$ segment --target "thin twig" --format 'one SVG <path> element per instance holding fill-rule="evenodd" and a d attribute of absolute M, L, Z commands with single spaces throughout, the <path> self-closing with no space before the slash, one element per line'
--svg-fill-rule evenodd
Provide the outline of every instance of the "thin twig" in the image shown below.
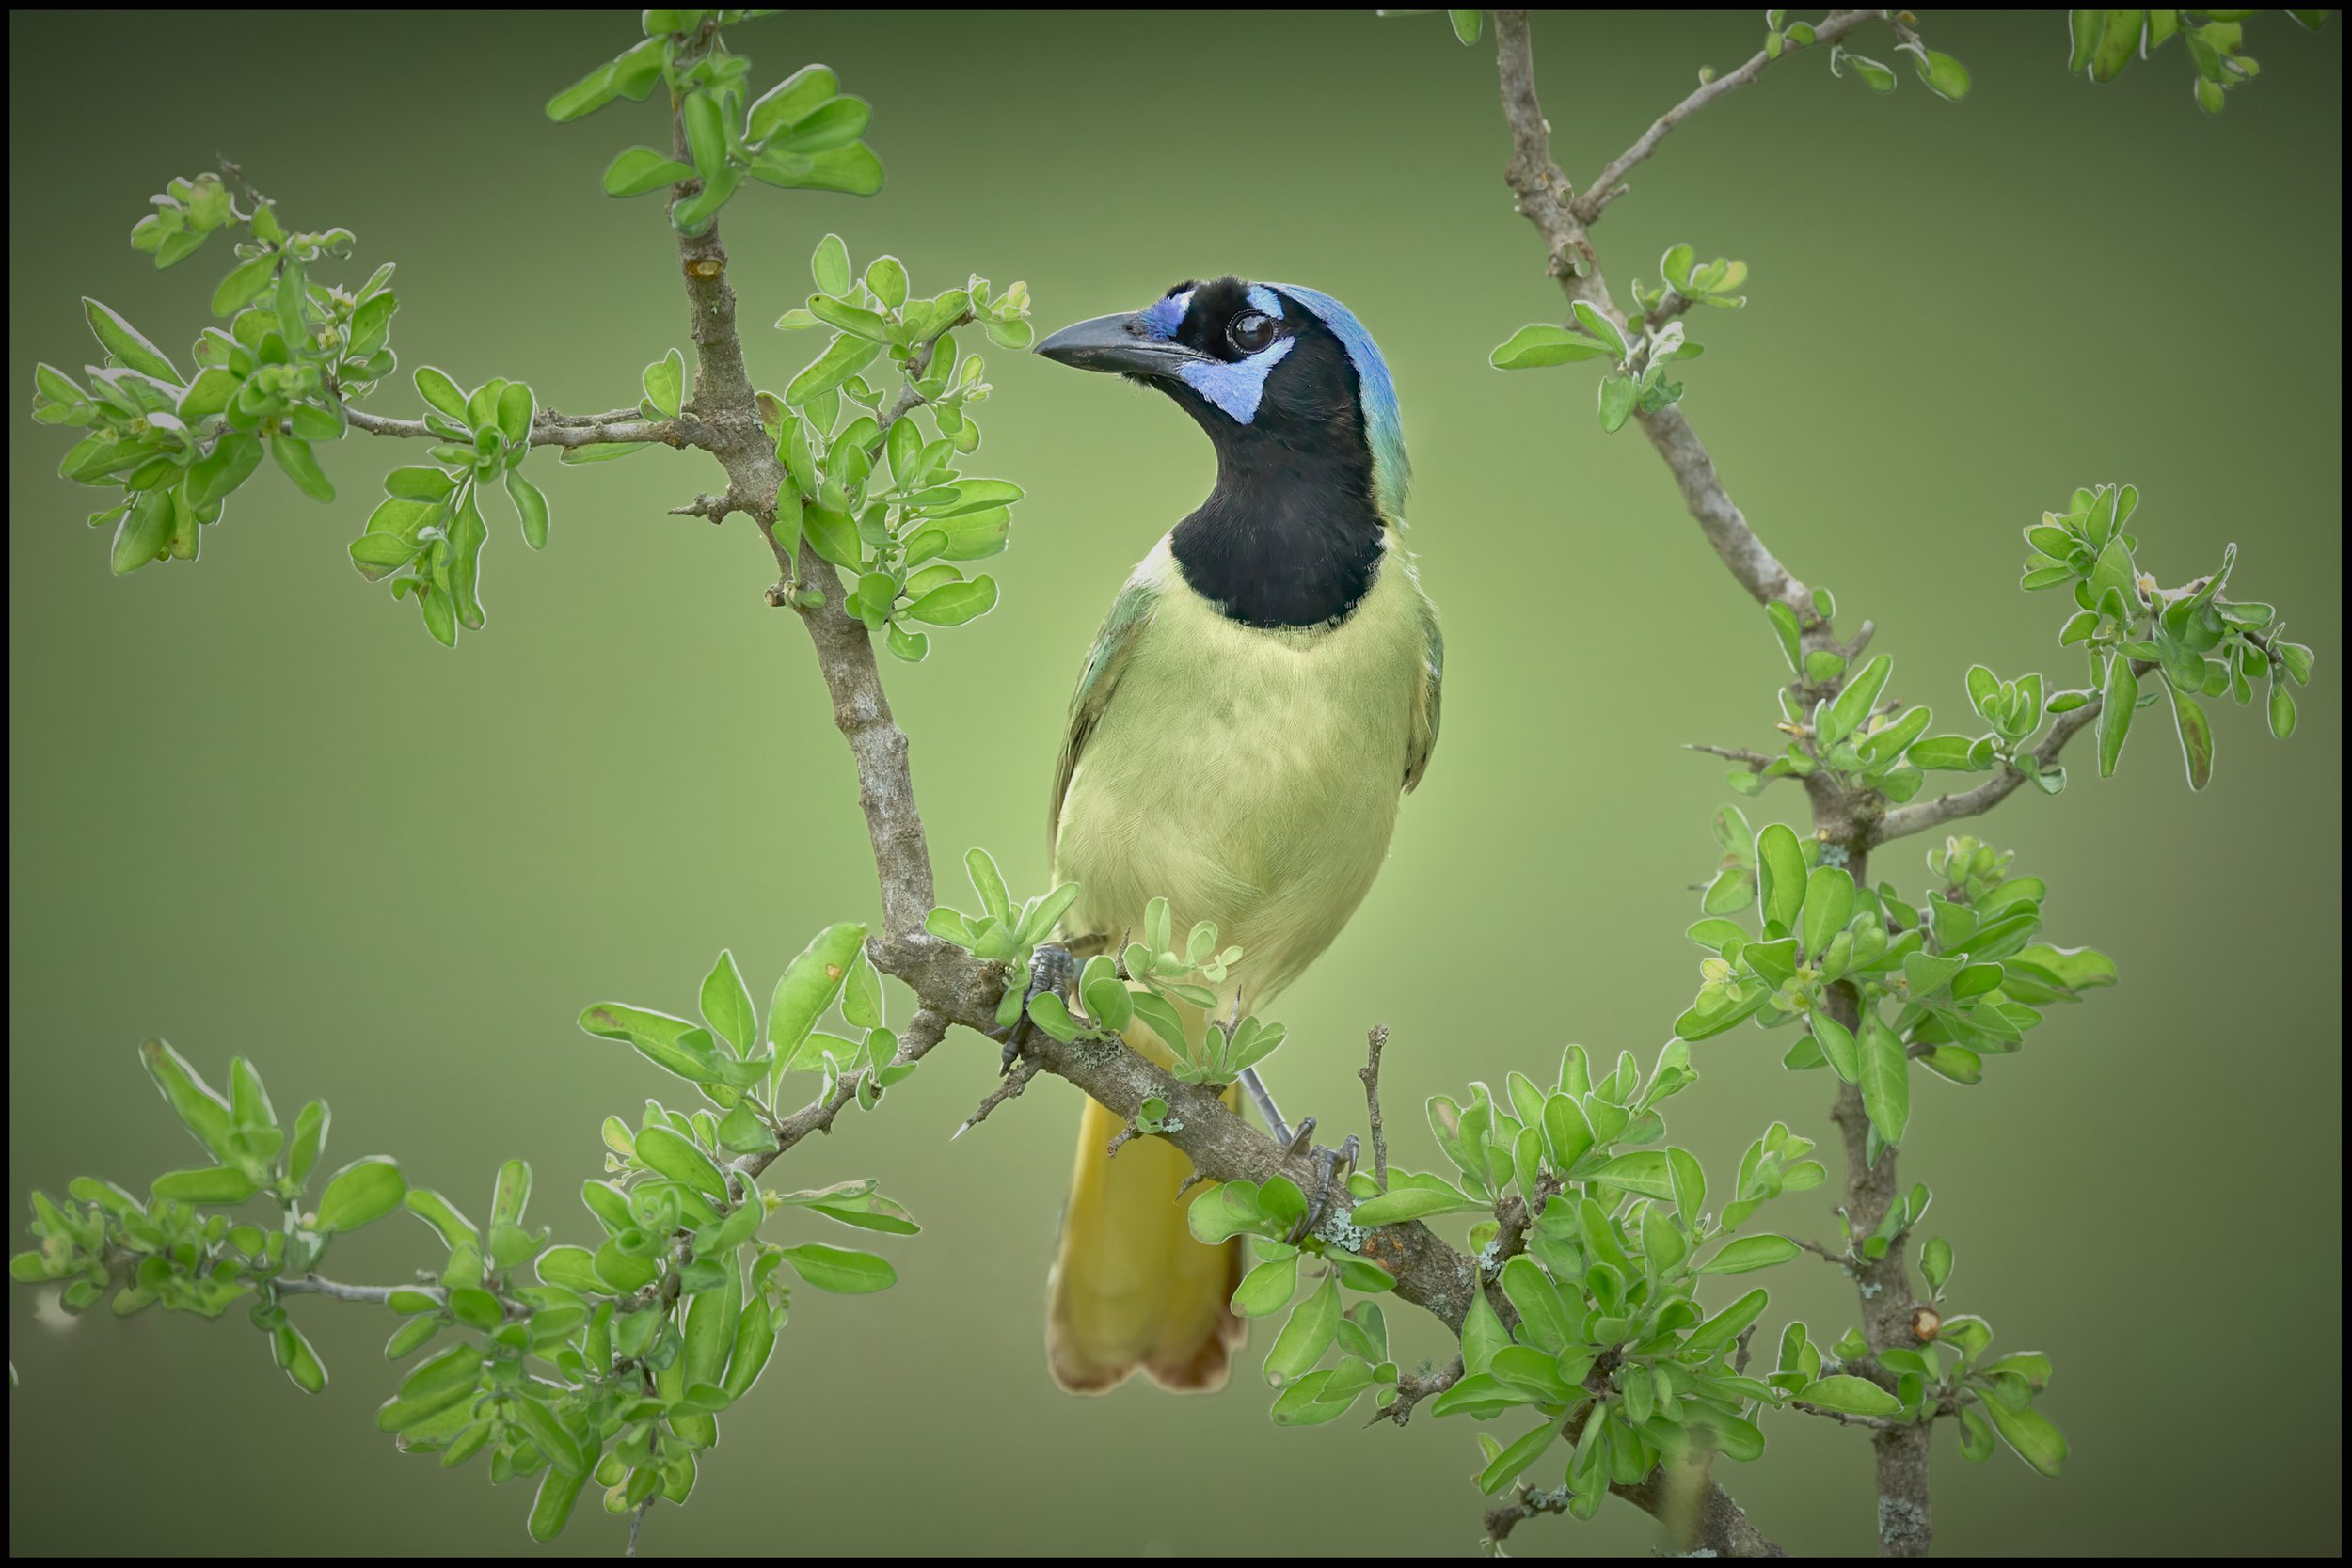
<path fill-rule="evenodd" d="M 1969 790 L 1946 795 L 1931 800 L 1898 807 L 1885 813 L 1870 837 L 1873 845 L 1926 832 L 1948 822 L 1989 812 L 2027 781 L 2027 774 L 2006 763 L 1994 778 Z M 2081 706 L 2057 717 L 2032 753 L 2040 768 L 2050 768 L 2071 737 L 2092 725 L 2104 710 L 2104 696 L 2096 693 Z M 2136 677 L 2146 676 L 2158 667 L 2151 661 L 2134 660 L 2131 668 Z"/>
<path fill-rule="evenodd" d="M 1634 167 L 1648 158 L 1666 135 L 1709 102 L 1756 80 L 1772 61 L 1772 56 L 1760 51 L 1740 68 L 1707 82 L 1661 117 L 1627 150 L 1605 166 L 1572 205 L 1577 221 L 1589 226 L 1612 201 L 1624 193 L 1623 179 Z M 1886 18 L 1885 11 L 1835 11 L 1816 26 L 1815 47 L 1835 43 L 1867 21 Z"/>
<path fill-rule="evenodd" d="M 632 1514 L 625 1556 L 631 1557 L 637 1555 L 640 1529 L 655 1500 L 651 1496 L 640 1503 Z"/>
<path fill-rule="evenodd" d="M 1368 1064 L 1358 1072 L 1365 1086 L 1368 1109 L 1369 1136 L 1374 1161 L 1374 1180 L 1377 1190 L 1385 1194 L 1388 1189 L 1386 1147 L 1378 1087 L 1381 1055 L 1389 1036 L 1386 1024 L 1375 1024 L 1368 1033 Z"/>

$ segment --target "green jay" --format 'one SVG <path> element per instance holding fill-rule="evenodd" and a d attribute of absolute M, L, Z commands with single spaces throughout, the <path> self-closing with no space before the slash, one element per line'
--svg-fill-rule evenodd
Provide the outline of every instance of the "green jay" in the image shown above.
<path fill-rule="evenodd" d="M 1077 683 L 1053 790 L 1049 842 L 1056 881 L 1082 884 L 1058 939 L 1070 955 L 1119 950 L 1142 929 L 1148 900 L 1167 896 L 1178 932 L 1205 920 L 1242 952 L 1211 1009 L 1182 1009 L 1193 1041 L 1216 1016 L 1239 1018 L 1269 1003 L 1332 942 L 1367 893 L 1388 851 L 1401 797 L 1422 779 L 1438 731 L 1442 645 L 1436 615 L 1398 535 L 1408 470 L 1392 382 L 1375 342 L 1343 305 L 1315 290 L 1228 277 L 1180 284 L 1142 311 L 1079 322 L 1043 340 L 1035 352 L 1064 365 L 1119 374 L 1167 394 L 1205 430 L 1217 454 L 1217 479 L 1209 498 L 1163 536 L 1118 594 Z M 1216 1389 L 1245 1330 L 1227 1304 L 1244 1267 L 1238 1241 L 1211 1247 L 1192 1238 L 1178 1194 L 1190 1162 L 1163 1139 L 1133 1140 L 1112 1161 L 1104 1152 L 1122 1120 L 1090 1099 L 1084 1107 L 1073 1183 L 1049 1287 L 1048 1360 L 1063 1388 L 1105 1391 L 1139 1368 L 1165 1388 Z M 1279 1141 L 1294 1137 L 1253 1071 L 1242 1075 Z M 1127 1043 L 1165 1066 L 1173 1055 L 1138 1022 Z"/>

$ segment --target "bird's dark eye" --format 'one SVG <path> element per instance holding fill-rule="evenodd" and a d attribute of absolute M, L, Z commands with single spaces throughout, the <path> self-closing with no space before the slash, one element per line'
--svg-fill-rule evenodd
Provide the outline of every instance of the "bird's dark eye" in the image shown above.
<path fill-rule="evenodd" d="M 1236 351 L 1246 355 L 1254 355 L 1271 344 L 1277 335 L 1276 325 L 1272 319 L 1261 312 L 1248 311 L 1235 317 L 1227 328 L 1228 341 Z"/>

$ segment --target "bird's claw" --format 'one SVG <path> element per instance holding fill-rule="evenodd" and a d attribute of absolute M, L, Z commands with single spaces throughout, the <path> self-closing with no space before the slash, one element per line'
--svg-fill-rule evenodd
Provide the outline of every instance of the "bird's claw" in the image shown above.
<path fill-rule="evenodd" d="M 1304 1118 L 1287 1153 L 1310 1153 L 1317 1167 L 1317 1177 L 1312 1190 L 1307 1194 L 1309 1207 L 1285 1239 L 1290 1245 L 1298 1245 L 1320 1227 L 1331 1211 L 1335 1196 L 1356 1166 L 1361 1147 L 1354 1134 L 1348 1136 L 1339 1149 L 1309 1145 L 1309 1137 L 1314 1126 L 1313 1117 Z"/>
<path fill-rule="evenodd" d="M 1029 1016 L 1029 1005 L 1038 996 L 1046 992 L 1064 993 L 1074 984 L 1078 971 L 1076 960 L 1067 949 L 1052 944 L 1041 944 L 1033 949 L 1021 1013 L 1006 1036 L 1000 1062 L 1000 1077 L 1009 1073 L 1029 1037 L 1034 1025 Z"/>

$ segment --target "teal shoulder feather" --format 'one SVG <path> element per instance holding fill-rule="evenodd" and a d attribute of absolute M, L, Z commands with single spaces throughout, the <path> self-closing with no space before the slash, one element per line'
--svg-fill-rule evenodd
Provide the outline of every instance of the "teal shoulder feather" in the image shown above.
<path fill-rule="evenodd" d="M 1150 621 L 1158 592 L 1141 580 L 1130 580 L 1114 601 L 1084 667 L 1072 700 L 1066 737 L 1057 761 L 1049 817 L 1048 854 L 1049 864 L 1056 848 L 1062 808 L 1082 752 Z"/>

